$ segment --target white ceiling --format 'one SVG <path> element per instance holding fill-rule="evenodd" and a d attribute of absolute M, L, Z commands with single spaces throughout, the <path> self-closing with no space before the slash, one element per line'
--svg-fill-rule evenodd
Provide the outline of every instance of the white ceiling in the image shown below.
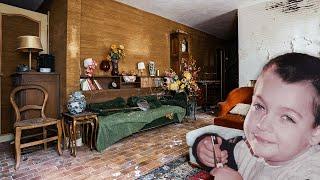
<path fill-rule="evenodd" d="M 237 31 L 237 22 L 236 9 L 241 6 L 245 6 L 265 1 L 267 0 L 115 0 L 117 1 L 134 7 L 163 17 L 199 30 L 206 32 L 215 36 L 222 39 L 231 39 L 236 37 Z"/>

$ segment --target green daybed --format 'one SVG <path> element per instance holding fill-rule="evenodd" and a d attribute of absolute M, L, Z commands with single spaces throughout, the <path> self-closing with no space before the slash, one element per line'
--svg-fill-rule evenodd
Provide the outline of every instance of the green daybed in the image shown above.
<path fill-rule="evenodd" d="M 127 103 L 121 98 L 117 98 L 108 102 L 92 104 L 88 106 L 89 110 L 94 111 L 99 113 L 98 117 L 99 121 L 98 133 L 96 143 L 96 149 L 100 152 L 120 140 L 126 137 L 143 130 L 165 125 L 176 122 L 181 122 L 184 117 L 186 112 L 185 103 L 180 103 L 185 101 L 180 100 L 175 102 L 173 98 L 168 104 L 168 101 L 158 101 L 155 97 L 146 96 L 148 97 L 141 97 L 147 100 L 150 105 L 150 109 L 146 111 L 136 110 L 130 110 L 128 105 L 132 105 L 136 103 L 137 97 L 129 98 Z M 119 111 L 105 111 L 106 107 L 108 109 L 113 109 L 117 108 Z M 181 95 L 177 97 L 181 99 Z M 182 99 L 184 98 L 182 95 Z"/>

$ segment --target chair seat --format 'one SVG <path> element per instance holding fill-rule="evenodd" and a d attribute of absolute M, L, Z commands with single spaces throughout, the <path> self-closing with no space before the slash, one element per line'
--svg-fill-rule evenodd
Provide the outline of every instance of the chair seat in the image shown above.
<path fill-rule="evenodd" d="M 243 125 L 245 118 L 245 116 L 240 115 L 236 114 L 232 114 L 228 113 L 228 114 L 214 118 L 214 125 L 219 125 L 221 126 L 233 128 L 240 129 L 242 130 L 243 129 Z"/>
<path fill-rule="evenodd" d="M 58 119 L 50 118 L 34 118 L 32 119 L 22 120 L 15 123 L 14 126 L 15 127 L 42 127 L 50 125 L 53 125 L 57 123 Z"/>

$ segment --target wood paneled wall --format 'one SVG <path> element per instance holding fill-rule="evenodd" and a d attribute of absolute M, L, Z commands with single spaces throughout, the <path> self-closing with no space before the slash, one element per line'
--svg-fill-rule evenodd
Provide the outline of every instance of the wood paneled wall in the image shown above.
<path fill-rule="evenodd" d="M 51 51 L 56 58 L 56 69 L 61 75 L 61 85 L 62 105 L 65 105 L 68 95 L 80 88 L 79 83 L 80 74 L 84 72 L 83 63 L 84 59 L 90 57 L 97 61 L 99 66 L 101 60 L 106 59 L 111 44 L 121 44 L 125 45 L 125 49 L 126 57 L 120 61 L 119 66 L 120 71 L 127 71 L 136 70 L 137 62 L 143 61 L 147 64 L 151 60 L 156 63 L 156 67 L 162 73 L 170 67 L 170 45 L 169 37 L 170 33 L 178 29 L 188 32 L 192 38 L 192 54 L 198 61 L 198 65 L 204 70 L 201 72 L 213 72 L 215 53 L 215 48 L 225 48 L 225 42 L 205 33 L 164 18 L 129 6 L 112 0 L 54 0 L 50 6 L 50 47 Z M 110 75 L 110 71 L 106 73 L 97 68 L 96 75 Z"/>
<path fill-rule="evenodd" d="M 60 105 L 60 109 L 62 110 L 65 104 L 67 95 L 67 91 L 66 89 L 67 85 L 66 80 L 68 71 L 66 58 L 67 42 L 67 0 L 55 0 L 51 1 L 49 9 L 50 9 L 49 30 L 49 45 L 50 53 L 55 56 L 55 66 L 56 72 L 60 74 L 60 100 L 61 104 Z"/>
<path fill-rule="evenodd" d="M 119 66 L 120 72 L 133 70 L 137 71 L 137 62 L 143 61 L 147 64 L 151 60 L 155 62 L 157 68 L 162 73 L 170 67 L 170 44 L 169 36 L 171 32 L 180 29 L 189 33 L 192 38 L 192 54 L 198 61 L 199 66 L 207 71 L 211 71 L 208 67 L 213 66 L 213 62 L 215 47 L 224 46 L 223 42 L 210 35 L 164 18 L 111 0 L 83 0 L 81 3 L 81 28 L 80 59 L 81 71 L 83 71 L 83 59 L 91 57 L 97 61 L 99 66 L 101 60 L 105 59 L 111 44 L 123 44 L 125 47 L 126 57 L 120 61 Z M 106 73 L 98 69 L 95 74 L 102 75 Z M 110 75 L 110 71 L 106 74 Z"/>
<path fill-rule="evenodd" d="M 12 80 L 11 75 L 16 71 L 16 67 L 20 64 L 24 64 L 28 65 L 29 60 L 28 53 L 24 53 L 18 52 L 16 50 L 18 46 L 18 42 L 17 37 L 24 35 L 30 35 L 39 36 L 39 25 L 38 23 L 27 18 L 22 16 L 10 15 L 2 15 L 2 44 L 1 65 L 2 63 L 1 70 L 3 74 L 1 84 L 1 88 L 2 93 L 1 100 L 1 134 L 13 132 L 13 124 L 14 120 L 12 115 L 12 110 L 9 98 L 10 93 L 13 88 Z M 33 69 L 36 65 L 36 61 L 35 60 L 36 54 L 33 54 L 32 59 L 32 65 Z"/>

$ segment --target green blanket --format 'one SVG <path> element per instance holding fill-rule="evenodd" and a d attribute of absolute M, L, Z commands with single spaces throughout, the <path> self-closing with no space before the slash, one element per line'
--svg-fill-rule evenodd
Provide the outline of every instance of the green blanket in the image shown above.
<path fill-rule="evenodd" d="M 184 108 L 177 106 L 162 105 L 161 107 L 154 109 L 150 109 L 147 111 L 141 111 L 123 112 L 114 114 L 107 116 L 98 116 L 99 122 L 99 127 L 97 141 L 97 150 L 100 152 L 113 144 L 121 139 L 139 131 L 147 124 L 151 122 L 156 119 L 163 117 L 173 118 L 177 118 L 181 122 L 186 112 Z M 171 113 L 174 116 L 169 117 Z"/>

